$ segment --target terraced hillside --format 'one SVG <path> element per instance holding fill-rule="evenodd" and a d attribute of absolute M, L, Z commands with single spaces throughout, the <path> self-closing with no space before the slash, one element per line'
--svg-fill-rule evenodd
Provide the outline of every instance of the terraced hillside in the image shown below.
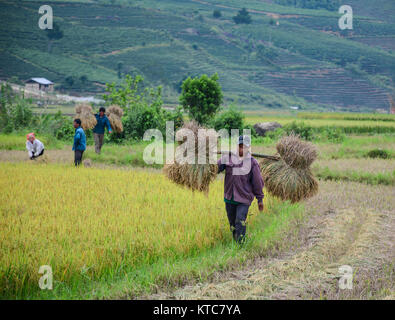
<path fill-rule="evenodd" d="M 189 76 L 218 73 L 228 103 L 234 102 L 269 108 L 287 107 L 297 105 L 307 108 L 361 110 L 388 109 L 387 94 L 394 90 L 395 70 L 395 56 L 394 52 L 395 26 L 388 12 L 395 13 L 394 1 L 382 0 L 371 3 L 367 1 L 351 1 L 354 11 L 354 30 L 340 31 L 337 22 L 340 15 L 336 11 L 307 9 L 279 5 L 274 1 L 262 1 L 252 0 L 241 2 L 234 0 L 194 0 L 130 1 L 126 0 L 78 1 L 56 1 L 44 2 L 52 6 L 56 23 L 64 33 L 60 40 L 48 41 L 47 32 L 38 28 L 38 9 L 42 1 L 15 1 L 5 0 L 0 2 L 0 79 L 17 77 L 22 80 L 35 76 L 47 77 L 56 83 L 58 89 L 68 92 L 101 93 L 106 82 L 117 82 L 126 74 L 143 74 L 147 84 L 164 86 L 165 103 L 176 103 L 182 80 Z M 251 24 L 236 25 L 232 18 L 242 6 L 247 7 L 253 20 Z M 213 10 L 221 11 L 221 17 L 213 18 Z M 386 9 L 376 12 L 373 7 L 380 5 Z"/>

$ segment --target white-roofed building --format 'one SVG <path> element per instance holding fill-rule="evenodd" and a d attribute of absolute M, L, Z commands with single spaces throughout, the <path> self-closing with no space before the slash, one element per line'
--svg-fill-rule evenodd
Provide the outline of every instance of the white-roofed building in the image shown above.
<path fill-rule="evenodd" d="M 26 89 L 31 90 L 39 91 L 52 92 L 53 90 L 54 83 L 49 80 L 45 78 L 36 77 L 34 78 L 30 78 L 30 79 L 26 81 L 25 86 Z"/>

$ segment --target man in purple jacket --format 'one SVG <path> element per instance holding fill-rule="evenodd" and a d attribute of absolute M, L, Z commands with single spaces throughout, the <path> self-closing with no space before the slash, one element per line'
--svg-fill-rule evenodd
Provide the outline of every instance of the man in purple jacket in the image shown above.
<path fill-rule="evenodd" d="M 263 211 L 263 199 L 264 195 L 262 190 L 264 185 L 257 160 L 252 157 L 249 151 L 250 143 L 250 138 L 247 136 L 240 136 L 238 146 L 238 155 L 232 153 L 224 155 L 218 160 L 218 173 L 225 171 L 224 198 L 227 214 L 233 238 L 239 243 L 243 242 L 245 238 L 246 228 L 246 221 L 249 208 L 255 196 L 257 198 L 259 211 Z"/>

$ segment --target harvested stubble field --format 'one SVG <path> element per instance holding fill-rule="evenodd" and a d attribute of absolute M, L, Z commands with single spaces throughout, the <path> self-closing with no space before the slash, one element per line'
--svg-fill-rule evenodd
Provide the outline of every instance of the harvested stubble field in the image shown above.
<path fill-rule="evenodd" d="M 319 194 L 306 202 L 306 212 L 309 217 L 302 225 L 299 232 L 283 238 L 283 241 L 294 243 L 290 250 L 282 250 L 251 261 L 246 267 L 240 270 L 228 272 L 217 272 L 209 282 L 203 282 L 188 285 L 176 290 L 166 290 L 143 298 L 156 299 L 395 299 L 395 219 L 394 215 L 395 193 L 393 187 L 383 186 L 371 186 L 350 182 L 341 183 L 329 182 L 321 182 Z M 353 290 L 340 290 L 338 283 L 339 279 L 338 268 L 343 265 L 349 265 L 354 269 Z"/>

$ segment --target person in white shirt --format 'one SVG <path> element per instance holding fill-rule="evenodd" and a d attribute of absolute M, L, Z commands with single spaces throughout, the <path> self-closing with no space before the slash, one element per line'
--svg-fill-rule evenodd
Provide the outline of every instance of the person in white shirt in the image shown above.
<path fill-rule="evenodd" d="M 35 134 L 33 133 L 28 133 L 27 136 L 26 149 L 28 150 L 29 158 L 32 160 L 44 154 L 44 144 L 39 140 L 35 138 Z"/>

